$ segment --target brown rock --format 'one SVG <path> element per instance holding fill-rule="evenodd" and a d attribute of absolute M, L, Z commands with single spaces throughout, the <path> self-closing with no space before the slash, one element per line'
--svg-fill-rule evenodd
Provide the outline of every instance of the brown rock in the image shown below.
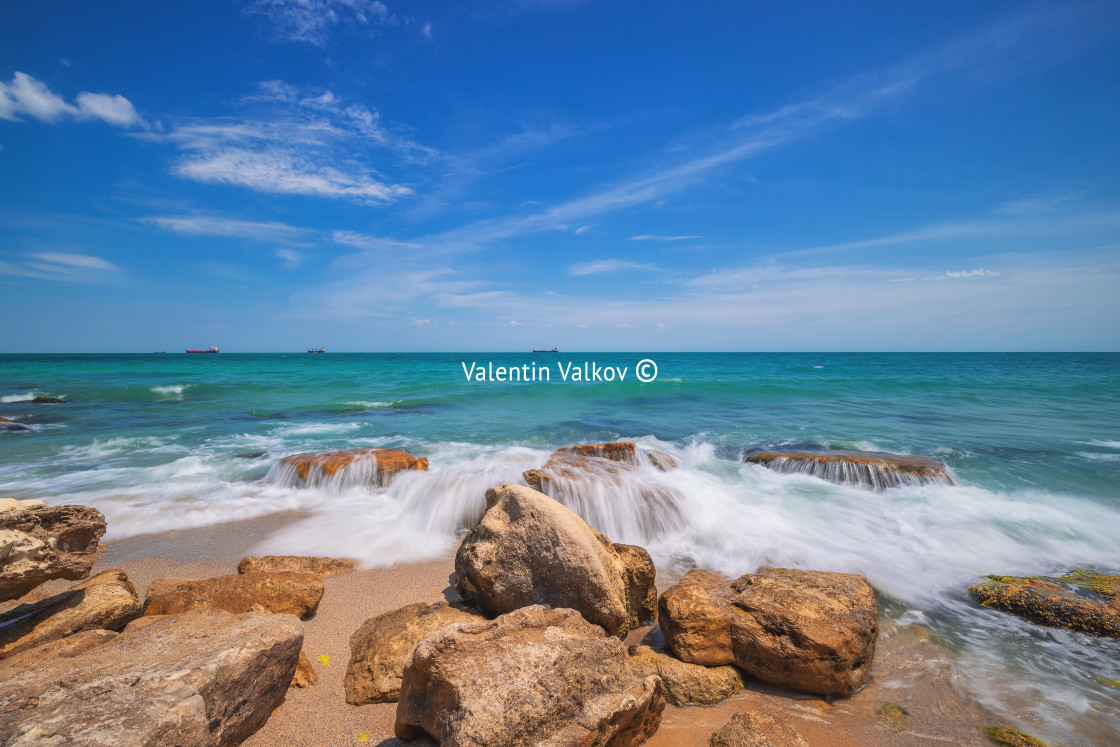
<path fill-rule="evenodd" d="M 76 747 L 155 747 L 160 744 L 187 747 L 230 747 L 241 743 L 261 725 L 282 700 L 292 678 L 303 641 L 299 624 L 289 616 L 252 614 L 234 615 L 208 610 L 201 610 L 163 619 L 136 633 L 124 633 L 108 644 L 67 658 L 18 656 L 0 662 L 0 743 L 8 745 L 64 745 Z"/>
<path fill-rule="evenodd" d="M 724 587 L 715 582 L 710 574 L 688 574 L 682 582 L 664 593 L 659 604 L 659 624 L 670 647 L 680 660 L 711 666 L 732 663 L 758 679 L 797 690 L 825 695 L 851 695 L 867 681 L 878 631 L 878 609 L 874 591 L 866 579 L 858 575 L 774 568 L 743 576 Z"/>
<path fill-rule="evenodd" d="M 36 508 L 45 507 L 46 505 L 43 501 L 34 499 L 0 498 L 0 511 L 17 510 L 21 510 L 27 508 Z"/>
<path fill-rule="evenodd" d="M 676 468 L 677 464 L 674 458 L 660 451 L 649 449 L 639 451 L 634 442 L 609 442 L 605 443 L 568 446 L 560 448 L 553 453 L 546 465 L 538 470 L 530 470 L 523 474 L 530 487 L 541 490 L 546 487 L 545 483 L 555 476 L 571 478 L 581 471 L 594 471 L 596 467 L 603 468 L 597 461 L 588 461 L 588 459 L 609 461 L 627 465 L 637 465 L 645 461 L 663 472 Z M 607 471 L 618 474 L 626 472 L 625 468 L 612 470 Z"/>
<path fill-rule="evenodd" d="M 323 582 L 311 574 L 250 572 L 245 574 L 196 579 L 169 578 L 153 581 L 149 586 L 144 615 L 172 615 L 195 609 L 215 609 L 237 614 L 251 611 L 293 615 L 305 619 L 314 615 L 324 592 Z"/>
<path fill-rule="evenodd" d="M 383 702 L 395 702 L 399 698 L 403 671 L 417 644 L 426 637 L 452 624 L 463 622 L 475 622 L 486 619 L 477 613 L 441 602 L 435 604 L 417 603 L 368 619 L 351 637 L 351 656 L 345 679 L 346 701 L 354 705 Z"/>
<path fill-rule="evenodd" d="M 638 646 L 629 648 L 630 662 L 643 676 L 658 675 L 662 681 L 664 695 L 667 701 L 675 705 L 693 704 L 707 706 L 715 705 L 725 701 L 734 694 L 742 689 L 744 684 L 741 674 L 732 666 L 708 667 L 683 662 L 649 646 Z"/>
<path fill-rule="evenodd" d="M 970 594 L 983 605 L 1011 613 L 1044 625 L 1066 628 L 1100 636 L 1120 637 L 1120 576 L 1104 574 L 1089 570 L 1076 569 L 1060 577 L 1028 577 L 988 576 L 985 582 L 969 587 Z"/>
<path fill-rule="evenodd" d="M 311 662 L 301 650 L 293 677 L 289 687 L 304 688 L 315 686 L 318 681 L 318 674 L 315 670 Z"/>
<path fill-rule="evenodd" d="M 4 666 L 25 667 L 34 667 L 37 663 L 47 659 L 60 658 L 71 658 L 85 652 L 112 642 L 119 636 L 119 632 L 102 629 L 93 629 L 79 632 L 35 647 L 22 650 L 4 659 Z"/>
<path fill-rule="evenodd" d="M 250 556 L 242 559 L 238 565 L 238 574 L 244 574 L 254 572 L 271 572 L 304 573 L 323 578 L 352 572 L 355 568 L 355 562 L 349 559 L 301 556 Z"/>
<path fill-rule="evenodd" d="M 646 613 L 631 606 L 636 599 L 645 604 L 652 582 L 652 566 L 639 568 L 640 554 L 637 547 L 623 551 L 632 566 L 628 567 L 623 555 L 609 541 L 563 505 L 536 491 L 517 485 L 507 485 L 486 491 L 487 510 L 478 525 L 467 534 L 456 555 L 456 590 L 465 600 L 472 601 L 491 616 L 536 604 L 575 609 L 611 634 L 624 635 L 633 620 L 641 620 Z"/>
<path fill-rule="evenodd" d="M 114 569 L 106 571 L 76 585 L 67 591 L 34 604 L 21 605 L 0 616 L 0 660 L 17 652 L 84 631 L 99 629 L 118 630 L 140 614 L 141 605 L 134 588 L 123 571 Z"/>
<path fill-rule="evenodd" d="M 745 462 L 763 465 L 778 472 L 807 474 L 836 483 L 869 487 L 879 490 L 902 485 L 937 484 L 955 485 L 955 480 L 945 464 L 925 457 L 854 451 L 790 451 L 786 452 L 763 452 L 746 455 Z"/>
<path fill-rule="evenodd" d="M 28 426 L 11 419 L 0 417 L 0 430 L 16 431 L 29 430 Z"/>
<path fill-rule="evenodd" d="M 474 746 L 493 745 L 637 745 L 645 741 L 658 727 L 664 706 L 659 677 L 638 677 L 627 659 L 625 646 L 573 610 L 551 609 L 535 604 L 490 621 L 453 625 L 421 641 L 405 670 L 395 727 L 397 737 L 410 741 L 427 736 L 444 745 Z"/>
<path fill-rule="evenodd" d="M 47 396 L 39 396 L 30 401 L 36 404 L 64 404 L 68 402 L 63 400 Z"/>
<path fill-rule="evenodd" d="M 377 486 L 386 486 L 398 472 L 409 470 L 427 471 L 429 461 L 424 457 L 418 458 L 396 449 L 381 449 L 359 448 L 343 451 L 311 452 L 285 457 L 279 461 L 291 469 L 298 484 L 305 486 L 316 486 L 329 481 L 342 471 L 346 471 L 349 478 L 358 479 L 362 482 Z"/>
<path fill-rule="evenodd" d="M 78 580 L 88 575 L 95 559 L 99 541 L 106 529 L 104 516 L 95 509 L 77 505 L 47 507 L 34 505 L 0 511 L 0 601 L 16 599 L 48 580 L 59 578 Z"/>
<path fill-rule="evenodd" d="M 626 629 L 632 629 L 655 619 L 657 607 L 656 570 L 648 551 L 638 546 L 614 543 L 613 548 L 618 554 L 624 566 L 626 577 L 628 619 Z"/>
<path fill-rule="evenodd" d="M 804 739 L 789 725 L 771 715 L 760 713 L 737 713 L 731 720 L 711 736 L 709 743 L 711 747 L 809 747 Z"/>

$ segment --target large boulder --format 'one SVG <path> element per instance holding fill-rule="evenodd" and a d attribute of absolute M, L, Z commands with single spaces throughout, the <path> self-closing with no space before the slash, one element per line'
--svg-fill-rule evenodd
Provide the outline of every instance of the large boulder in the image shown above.
<path fill-rule="evenodd" d="M 74 505 L 61 506 L 22 505 L 0 512 L 0 601 L 17 599 L 46 581 L 58 578 L 79 580 L 88 576 L 98 550 L 98 544 L 106 529 L 105 517 L 96 509 Z"/>
<path fill-rule="evenodd" d="M 969 587 L 970 594 L 983 605 L 1015 614 L 1041 624 L 1075 630 L 1096 635 L 1120 638 L 1120 576 L 1104 574 L 1089 570 L 1076 569 L 1060 577 L 1030 577 L 988 576 L 986 581 Z"/>
<path fill-rule="evenodd" d="M 566 446 L 554 451 L 547 463 L 542 468 L 525 471 L 524 476 L 528 484 L 535 489 L 547 493 L 550 485 L 555 478 L 577 479 L 599 472 L 611 475 L 625 474 L 631 470 L 627 468 L 647 463 L 664 472 L 677 467 L 675 459 L 666 453 L 651 449 L 639 449 L 634 442 L 609 442 L 605 443 Z M 611 465 L 603 462 L 616 463 Z"/>
<path fill-rule="evenodd" d="M 52 745 L 72 747 L 154 747 L 166 745 L 185 747 L 233 747 L 257 730 L 281 702 L 294 674 L 302 643 L 300 624 L 290 616 L 254 614 L 232 615 L 208 609 L 162 619 L 140 630 L 123 633 L 108 643 L 71 656 L 51 655 L 49 644 L 0 662 L 0 743 L 7 745 Z"/>
<path fill-rule="evenodd" d="M 243 574 L 255 572 L 277 572 L 310 574 L 322 578 L 349 573 L 355 569 L 355 561 L 348 559 L 306 556 L 250 556 L 242 559 L 238 565 L 238 573 Z"/>
<path fill-rule="evenodd" d="M 303 453 L 285 457 L 280 460 L 282 480 L 300 486 L 312 487 L 341 482 L 347 484 L 381 486 L 387 485 L 397 473 L 410 470 L 427 471 L 429 461 L 424 457 L 416 457 L 396 449 L 357 448 L 348 450 Z"/>
<path fill-rule="evenodd" d="M 382 702 L 396 702 L 400 694 L 403 671 L 417 644 L 426 637 L 450 625 L 461 622 L 475 622 L 486 619 L 476 612 L 441 602 L 436 604 L 416 603 L 368 619 L 350 638 L 351 656 L 345 678 L 346 701 L 354 705 Z"/>
<path fill-rule="evenodd" d="M 295 615 L 303 620 L 314 615 L 324 592 L 323 582 L 317 577 L 309 574 L 252 572 L 243 574 L 197 579 L 171 578 L 155 580 L 149 585 L 144 615 L 172 615 L 195 609 L 214 609 L 237 614 L 251 611 Z"/>
<path fill-rule="evenodd" d="M 947 466 L 935 460 L 919 456 L 853 451 L 768 451 L 746 455 L 745 462 L 761 465 L 778 472 L 806 474 L 835 483 L 873 488 L 877 490 L 905 485 L 941 484 L 954 485 L 955 481 Z"/>
<path fill-rule="evenodd" d="M 395 725 L 396 736 L 409 741 L 429 737 L 441 744 L 465 747 L 496 745 L 569 745 L 573 747 L 640 744 L 657 730 L 664 706 L 659 677 L 641 677 L 631 668 L 624 645 L 572 610 L 547 608 L 536 604 L 486 622 L 455 624 L 422 640 L 405 669 Z"/>
<path fill-rule="evenodd" d="M 862 575 L 771 568 L 743 576 L 728 584 L 712 574 L 692 571 L 677 585 L 667 590 L 659 599 L 659 625 L 670 648 L 680 660 L 712 667 L 731 663 L 759 679 L 796 690 L 825 695 L 851 695 L 867 682 L 878 632 L 878 608 L 874 590 Z"/>
<path fill-rule="evenodd" d="M 625 548 L 621 554 L 610 541 L 561 504 L 536 491 L 520 485 L 507 485 L 486 491 L 487 509 L 480 522 L 466 535 L 455 557 L 456 591 L 490 615 L 498 615 L 535 604 L 574 609 L 612 635 L 622 636 L 634 625 L 651 619 L 646 601 L 654 584 L 652 563 L 645 567 L 649 555 L 639 548 Z"/>
<path fill-rule="evenodd" d="M 141 604 L 133 586 L 123 571 L 114 569 L 99 574 L 72 587 L 67 591 L 33 604 L 23 604 L 0 616 L 0 660 L 17 652 L 83 631 L 102 629 L 114 631 L 124 627 L 128 622 L 140 615 Z"/>
<path fill-rule="evenodd" d="M 709 747 L 808 747 L 807 743 L 794 729 L 784 722 L 768 714 L 743 712 L 734 715 L 730 721 L 710 736 Z"/>
<path fill-rule="evenodd" d="M 708 706 L 721 703 L 743 688 L 744 684 L 741 674 L 732 666 L 708 667 L 683 662 L 649 646 L 637 646 L 629 648 L 630 662 L 643 676 L 656 675 L 662 679 L 664 696 L 668 702 L 677 705 L 694 704 Z"/>

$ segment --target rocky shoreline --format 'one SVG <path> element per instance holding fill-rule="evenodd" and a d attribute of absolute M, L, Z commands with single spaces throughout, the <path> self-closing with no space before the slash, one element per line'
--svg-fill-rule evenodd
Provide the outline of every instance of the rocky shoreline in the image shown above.
<path fill-rule="evenodd" d="M 1003 743 L 1026 739 L 959 693 L 952 681 L 951 653 L 933 643 L 925 631 L 883 618 L 874 588 L 860 575 L 767 567 L 731 580 L 696 568 L 681 578 L 660 576 L 644 548 L 613 543 L 564 506 L 564 491 L 586 479 L 624 480 L 635 464 L 673 470 L 672 457 L 623 443 L 570 446 L 525 475 L 526 483 L 488 489 L 482 519 L 466 534 L 453 559 L 373 571 L 359 571 L 346 559 L 249 555 L 271 521 L 127 540 L 100 548 L 105 522 L 93 508 L 9 502 L 0 507 L 0 601 L 0 685 L 0 744 L 391 744 L 398 740 L 455 744 L 708 744 L 729 745 Z M 1029 580 L 1003 596 L 973 591 L 979 601 L 1048 624 L 1105 620 L 1087 632 L 1110 635 L 1118 615 L 1115 577 L 1083 572 L 1064 586 Z M 287 458 L 305 484 L 353 469 L 372 484 L 384 485 L 400 470 L 427 469 L 427 462 L 395 450 L 354 450 Z M 1019 600 L 1043 596 L 1049 616 L 1029 615 L 1006 599 Z M 197 567 L 175 563 L 176 558 L 206 560 Z M 1063 597 L 1077 614 L 1061 616 Z M 172 577 L 160 577 L 156 566 L 175 569 Z M 230 530 L 234 541 L 213 539 Z"/>

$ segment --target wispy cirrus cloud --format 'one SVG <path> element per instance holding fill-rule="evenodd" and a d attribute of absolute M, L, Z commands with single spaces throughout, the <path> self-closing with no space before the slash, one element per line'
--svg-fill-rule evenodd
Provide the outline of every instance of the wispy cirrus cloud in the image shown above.
<path fill-rule="evenodd" d="M 192 235 L 243 238 L 261 241 L 296 241 L 305 238 L 310 230 L 277 222 L 258 222 L 210 216 L 181 215 L 183 216 L 152 216 L 141 221 L 165 230 Z"/>
<path fill-rule="evenodd" d="M 97 283 L 110 281 L 115 273 L 119 273 L 122 269 L 105 259 L 93 255 L 59 252 L 33 252 L 13 261 L 0 261 L 0 275 L 7 275 L 61 282 L 74 282 Z"/>
<path fill-rule="evenodd" d="M 347 230 L 337 230 L 330 233 L 330 239 L 335 243 L 349 246 L 365 250 L 408 249 L 422 249 L 425 245 L 416 243 L 400 241 L 385 237 L 378 237 Z"/>
<path fill-rule="evenodd" d="M 984 268 L 977 268 L 979 269 L 960 271 L 947 271 L 945 274 L 946 277 L 956 279 L 966 279 L 992 277 L 999 276 L 1001 272 L 989 270 Z"/>
<path fill-rule="evenodd" d="M 387 6 L 377 0 L 255 0 L 246 7 L 246 13 L 263 17 L 269 25 L 275 38 L 284 41 L 306 42 L 324 47 L 335 28 L 340 25 L 363 27 L 377 27 L 390 21 L 391 15 Z"/>
<path fill-rule="evenodd" d="M 657 235 L 651 235 L 643 234 L 629 237 L 629 241 L 650 241 L 671 242 L 685 240 L 698 239 L 703 237 L 696 235 L 679 235 L 675 236 Z"/>
<path fill-rule="evenodd" d="M 0 81 L 0 120 L 21 121 L 21 117 L 29 117 L 45 122 L 53 123 L 65 118 L 75 120 L 98 120 L 120 128 L 142 127 L 147 126 L 131 102 L 123 96 L 100 93 L 81 92 L 71 104 L 54 92 L 43 82 L 22 72 L 15 72 L 11 81 L 7 83 Z"/>
<path fill-rule="evenodd" d="M 638 263 L 626 260 L 616 259 L 603 259 L 570 265 L 567 273 L 572 276 L 583 276 L 627 270 L 635 270 L 656 271 L 660 269 L 651 264 Z"/>

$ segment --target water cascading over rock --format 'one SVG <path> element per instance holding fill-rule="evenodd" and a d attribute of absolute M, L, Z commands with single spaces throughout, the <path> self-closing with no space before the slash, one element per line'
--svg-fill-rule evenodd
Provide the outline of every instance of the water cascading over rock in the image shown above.
<path fill-rule="evenodd" d="M 293 487 L 309 487 L 339 490 L 363 486 L 384 487 L 400 472 L 410 470 L 427 471 L 429 461 L 424 457 L 416 457 L 396 449 L 358 448 L 340 451 L 309 452 L 284 457 L 273 467 L 266 479 L 275 484 Z"/>
<path fill-rule="evenodd" d="M 745 461 L 763 466 L 780 473 L 810 475 L 836 484 L 860 486 L 880 490 L 899 486 L 932 484 L 955 485 L 955 481 L 948 467 L 942 462 L 919 456 L 853 451 L 794 451 L 784 452 L 769 451 L 746 455 Z"/>

